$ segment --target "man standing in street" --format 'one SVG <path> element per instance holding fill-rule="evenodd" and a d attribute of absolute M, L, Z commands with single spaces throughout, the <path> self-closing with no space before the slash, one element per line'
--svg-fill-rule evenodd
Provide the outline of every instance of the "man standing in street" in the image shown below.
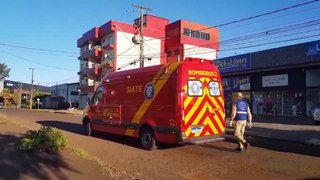
<path fill-rule="evenodd" d="M 252 115 L 250 110 L 249 105 L 246 101 L 243 100 L 243 94 L 241 93 L 237 93 L 237 99 L 235 103 L 233 104 L 232 108 L 231 117 L 230 126 L 233 126 L 233 121 L 235 121 L 234 127 L 235 129 L 234 135 L 236 136 L 239 142 L 239 146 L 236 150 L 240 151 L 245 150 L 247 150 L 250 145 L 244 138 L 245 128 L 248 120 L 248 127 L 251 128 L 252 126 Z"/>

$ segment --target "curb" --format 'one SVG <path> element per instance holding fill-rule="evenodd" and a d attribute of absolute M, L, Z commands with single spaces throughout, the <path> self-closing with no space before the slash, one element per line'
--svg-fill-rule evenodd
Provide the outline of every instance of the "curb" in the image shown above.
<path fill-rule="evenodd" d="M 320 139 L 313 139 L 306 141 L 301 141 L 292 139 L 284 138 L 278 138 L 282 136 L 275 136 L 269 133 L 258 132 L 247 130 L 245 132 L 245 136 L 249 136 L 274 140 L 289 142 L 294 143 L 311 146 L 320 146 Z M 231 128 L 226 128 L 225 134 L 229 135 L 233 135 L 234 134 L 234 130 L 230 129 Z"/>
<path fill-rule="evenodd" d="M 66 110 L 62 110 L 46 109 L 26 109 L 30 111 L 43 112 L 57 113 L 64 114 L 71 114 L 78 115 L 82 116 L 83 112 L 84 111 L 80 111 Z"/>

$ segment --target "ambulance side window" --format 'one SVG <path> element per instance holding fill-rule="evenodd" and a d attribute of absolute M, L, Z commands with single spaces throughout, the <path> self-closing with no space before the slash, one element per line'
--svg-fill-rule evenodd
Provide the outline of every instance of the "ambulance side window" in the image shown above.
<path fill-rule="evenodd" d="M 96 105 L 102 101 L 103 87 L 104 86 L 99 86 L 92 97 L 91 102 L 91 104 Z"/>

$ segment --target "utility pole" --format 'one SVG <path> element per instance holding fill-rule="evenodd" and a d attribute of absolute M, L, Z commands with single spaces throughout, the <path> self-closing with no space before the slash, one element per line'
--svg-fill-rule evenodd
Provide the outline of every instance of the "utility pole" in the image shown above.
<path fill-rule="evenodd" d="M 18 82 L 20 83 L 19 92 L 18 106 L 17 107 L 19 110 L 21 108 L 22 96 L 22 82 Z"/>
<path fill-rule="evenodd" d="M 132 4 L 132 6 L 138 8 L 140 11 L 140 21 L 139 34 L 141 39 L 140 46 L 140 67 L 144 67 L 144 44 L 143 29 L 144 29 L 143 24 L 144 24 L 143 17 L 143 11 L 146 10 L 152 11 L 150 10 L 152 9 L 144 7 L 136 4 Z"/>
<path fill-rule="evenodd" d="M 34 75 L 34 68 L 29 68 L 32 72 L 31 83 L 30 98 L 30 107 L 28 108 L 32 109 L 33 99 L 32 101 L 33 97 L 33 85 L 34 79 L 33 81 Z"/>

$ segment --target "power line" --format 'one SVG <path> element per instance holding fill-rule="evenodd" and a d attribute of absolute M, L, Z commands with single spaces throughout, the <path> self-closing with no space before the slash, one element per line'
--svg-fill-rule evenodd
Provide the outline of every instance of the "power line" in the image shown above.
<path fill-rule="evenodd" d="M 309 1 L 302 3 L 287 7 L 272 11 L 268 12 L 253 16 L 237 20 L 221 24 L 211 27 L 211 28 L 218 27 L 226 26 L 228 25 L 237 23 L 242 22 L 253 19 L 269 15 L 284 11 L 292 9 L 306 5 L 320 1 L 318 0 L 311 0 L 313 1 Z M 203 30 L 205 30 L 204 28 Z"/>
<path fill-rule="evenodd" d="M 67 51 L 54 50 L 39 48 L 31 47 L 16 45 L 8 44 L 4 43 L 0 43 L 1 46 L 5 46 L 17 48 L 26 49 L 40 51 L 48 52 L 52 52 L 64 54 L 77 54 L 79 53 Z"/>
<path fill-rule="evenodd" d="M 71 71 L 78 71 L 76 70 L 67 68 L 63 68 L 55 66 L 48 65 L 44 64 L 31 60 L 21 57 L 5 51 L 0 51 L 0 52 L 5 53 L 17 58 L 18 59 L 29 62 L 37 64 L 43 66 L 52 68 L 60 70 Z"/>
<path fill-rule="evenodd" d="M 197 30 L 197 31 L 201 31 L 214 28 L 226 26 L 233 24 L 234 24 L 250 20 L 258 18 L 269 15 L 278 13 L 284 11 L 285 11 L 299 7 L 314 3 L 320 1 L 320 0 L 311 0 L 306 2 L 294 5 L 279 9 L 264 13 L 253 16 L 248 17 L 233 21 L 225 23 L 212 26 L 204 28 L 198 29 Z M 179 34 L 171 36 L 172 37 L 161 37 L 157 39 L 153 39 L 147 40 L 145 41 L 149 41 L 163 39 L 170 39 L 177 36 L 181 35 L 184 33 L 179 33 Z"/>
<path fill-rule="evenodd" d="M 230 30 L 232 30 L 244 27 L 245 26 L 246 26 L 259 23 L 271 20 L 275 20 L 273 19 L 278 18 L 286 17 L 292 15 L 294 15 L 302 13 L 309 11 L 312 11 L 320 8 L 320 6 L 317 7 L 305 10 L 295 12 L 283 15 L 273 17 L 265 19 L 263 19 L 258 21 L 250 22 L 252 23 L 243 24 L 240 26 L 232 27 L 225 29 L 223 29 L 224 32 Z M 311 18 L 306 18 L 309 19 Z M 316 17 L 318 17 L 317 15 Z M 305 18 L 304 20 L 306 20 Z"/>
<path fill-rule="evenodd" d="M 35 80 L 35 81 L 39 83 L 50 84 L 54 84 L 68 81 L 74 79 L 78 77 L 78 75 L 74 76 L 73 76 L 69 78 L 57 81 L 51 82 L 47 82 Z"/>

